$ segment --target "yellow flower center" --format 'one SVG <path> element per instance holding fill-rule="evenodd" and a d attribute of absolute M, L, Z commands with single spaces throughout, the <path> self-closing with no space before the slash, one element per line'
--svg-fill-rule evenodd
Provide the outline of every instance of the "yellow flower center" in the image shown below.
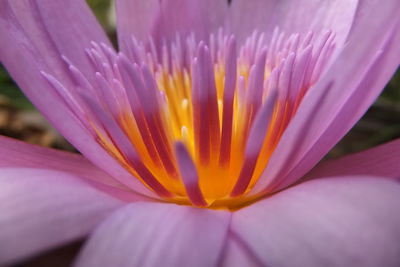
<path fill-rule="evenodd" d="M 89 54 L 95 64 L 100 65 L 97 75 L 101 85 L 113 90 L 109 96 L 100 95 L 97 112 L 97 121 L 87 114 L 100 143 L 116 160 L 136 178 L 166 201 L 212 208 L 237 208 L 260 196 L 251 194 L 251 189 L 263 175 L 272 154 L 286 128 L 295 114 L 305 94 L 318 79 L 334 50 L 334 35 L 328 32 L 317 39 L 312 33 L 305 36 L 292 35 L 287 38 L 277 30 L 269 42 L 265 41 L 263 35 L 255 33 L 238 49 L 234 38 L 219 34 L 211 37 L 208 42 L 196 42 L 193 35 L 182 42 L 179 38 L 173 44 L 156 47 L 151 41 L 146 46 L 133 40 L 130 44 L 131 50 L 125 54 L 113 55 L 103 47 L 96 45 Z"/>

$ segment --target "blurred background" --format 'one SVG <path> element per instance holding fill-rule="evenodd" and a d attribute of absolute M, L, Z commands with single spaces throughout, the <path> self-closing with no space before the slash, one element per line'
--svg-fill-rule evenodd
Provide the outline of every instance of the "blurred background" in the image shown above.
<path fill-rule="evenodd" d="M 75 151 L 73 147 L 54 130 L 51 126 L 26 98 L 9 76 L 4 68 L 0 64 L 0 134 L 22 140 L 30 143 L 71 151 Z M 345 137 L 342 141 L 335 146 L 327 157 L 333 157 L 356 152 L 375 146 L 400 137 L 400 70 L 395 75 L 385 89 L 383 93 L 365 115 Z M 66 266 L 70 266 L 72 260 L 83 242 L 76 242 L 76 243 L 50 252 L 35 258 L 27 262 L 17 265 L 18 267 L 27 266 L 40 267 L 55 266 L 59 267 Z M 100 21 L 109 34 L 112 39 L 115 39 L 115 32 L 112 21 L 110 9 L 110 0 L 87 0 L 95 12 Z"/>

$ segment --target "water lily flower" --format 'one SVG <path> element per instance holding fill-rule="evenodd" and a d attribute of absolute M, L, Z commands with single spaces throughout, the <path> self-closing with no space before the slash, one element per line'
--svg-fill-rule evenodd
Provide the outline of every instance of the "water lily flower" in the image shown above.
<path fill-rule="evenodd" d="M 114 48 L 83 0 L 0 0 L 0 60 L 27 96 L 55 127 L 81 152 L 83 156 L 30 145 L 4 137 L 0 137 L 0 264 L 12 264 L 46 250 L 89 235 L 87 241 L 75 262 L 77 266 L 399 266 L 400 262 L 400 140 L 353 155 L 316 164 L 359 119 L 379 94 L 400 63 L 400 0 L 358 0 L 346 1 L 232 0 L 230 4 L 223 0 L 116 0 L 119 51 Z"/>

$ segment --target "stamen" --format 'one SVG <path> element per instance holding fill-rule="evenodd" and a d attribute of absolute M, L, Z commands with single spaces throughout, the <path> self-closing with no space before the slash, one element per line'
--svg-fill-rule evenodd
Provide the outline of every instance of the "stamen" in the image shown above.
<path fill-rule="evenodd" d="M 235 39 L 232 37 L 230 37 L 228 51 L 226 62 L 226 70 L 224 90 L 223 103 L 222 131 L 221 136 L 220 156 L 219 161 L 220 165 L 225 167 L 229 164 L 231 149 L 232 132 L 233 122 L 233 109 L 234 97 L 236 85 L 237 68 L 236 51 L 236 44 Z"/>
<path fill-rule="evenodd" d="M 130 103 L 132 111 L 140 132 L 141 137 L 143 140 L 150 157 L 157 166 L 161 166 L 161 161 L 158 156 L 155 146 L 151 137 L 151 132 L 150 132 L 143 114 L 143 102 L 140 101 L 138 94 L 137 87 L 140 89 L 141 84 L 137 84 L 139 79 L 135 70 L 126 57 L 121 54 L 117 57 L 117 61 L 120 67 L 122 78 L 125 84 L 126 91 L 129 103 Z M 145 102 L 144 104 L 145 106 L 150 105 Z"/>
<path fill-rule="evenodd" d="M 83 98 L 96 114 L 98 118 L 101 122 L 105 130 L 108 132 L 111 139 L 124 156 L 126 160 L 134 169 L 147 185 L 152 189 L 158 194 L 163 197 L 172 197 L 171 193 L 162 185 L 158 181 L 148 169 L 144 165 L 141 160 L 134 148 L 126 136 L 122 131 L 116 122 L 95 103 L 89 98 L 84 95 L 82 95 Z"/>
<path fill-rule="evenodd" d="M 102 102 L 103 102 L 103 107 L 104 105 L 108 111 L 112 114 L 114 118 L 117 118 L 119 114 L 117 104 L 115 100 L 115 97 L 112 92 L 114 91 L 103 76 L 98 72 L 97 71 L 96 76 L 97 82 L 99 86 L 98 86 Z"/>
<path fill-rule="evenodd" d="M 187 194 L 193 205 L 203 207 L 208 205 L 204 198 L 200 189 L 199 183 L 199 179 L 197 171 L 188 151 L 183 143 L 177 142 L 175 145 L 176 154 L 180 172 L 184 184 L 186 189 Z"/>
<path fill-rule="evenodd" d="M 85 76 L 74 66 L 73 65 L 69 65 L 69 70 L 72 76 L 77 84 L 80 88 L 81 90 L 88 91 L 93 94 L 95 95 L 96 93 L 92 86 Z"/>
<path fill-rule="evenodd" d="M 245 154 L 245 158 L 241 173 L 233 190 L 232 191 L 231 196 L 234 197 L 238 196 L 244 193 L 247 188 L 249 184 L 254 171 L 259 154 L 272 118 L 273 113 L 277 96 L 277 91 L 274 89 L 268 97 L 266 102 L 258 113 L 256 118 L 254 124 L 251 129 L 246 147 Z"/>
<path fill-rule="evenodd" d="M 67 59 L 63 58 L 70 71 L 73 87 L 65 85 L 50 75 L 43 73 L 44 78 L 65 103 L 71 112 L 106 151 L 132 175 L 132 179 L 138 179 L 149 188 L 167 201 L 209 208 L 230 207 L 243 204 L 260 193 L 258 178 L 268 179 L 270 174 L 264 172 L 274 151 L 307 92 L 318 81 L 331 60 L 335 47 L 335 36 L 330 30 L 319 36 L 310 31 L 307 35 L 294 34 L 287 36 L 276 27 L 271 38 L 256 31 L 238 48 L 234 36 L 228 36 L 221 30 L 209 36 L 209 40 L 198 41 L 192 33 L 186 40 L 177 34 L 175 42 L 156 44 L 152 38 L 143 43 L 132 37 L 121 41 L 127 54 L 117 53 L 105 44 L 91 43 L 91 47 L 85 50 L 87 59 L 95 70 L 94 75 L 86 76 Z M 278 186 L 278 181 L 263 182 L 263 186 L 271 182 L 271 186 Z"/>
<path fill-rule="evenodd" d="M 174 165 L 172 161 L 172 152 L 169 146 L 169 140 L 168 140 L 164 130 L 165 128 L 159 115 L 159 106 L 157 102 L 156 92 L 158 91 L 157 86 L 151 74 L 149 69 L 145 66 L 143 66 L 142 69 L 145 85 L 149 93 L 146 97 L 149 99 L 153 99 L 154 103 L 145 103 L 149 105 L 149 108 L 144 108 L 150 132 L 152 133 L 153 140 L 158 152 L 159 156 L 162 160 L 163 163 L 166 170 L 172 177 L 176 177 L 177 173 Z M 150 106 L 154 108 L 152 111 L 150 108 Z"/>
<path fill-rule="evenodd" d="M 215 83 L 214 68 L 211 57 L 210 51 L 206 45 L 203 51 L 199 51 L 204 53 L 203 57 L 204 59 L 204 70 L 208 72 L 207 79 L 208 82 L 207 87 L 201 90 L 208 90 L 208 98 L 207 102 L 208 102 L 207 108 L 208 114 L 208 120 L 210 135 L 210 139 L 211 151 L 214 155 L 218 152 L 220 141 L 220 127 L 218 107 L 217 93 Z M 202 58 L 201 54 L 199 57 Z"/>
<path fill-rule="evenodd" d="M 209 164 L 210 158 L 210 135 L 208 119 L 208 100 L 209 100 L 207 87 L 208 83 L 208 72 L 205 68 L 204 50 L 204 46 L 202 43 L 199 47 L 198 58 L 193 60 L 192 72 L 193 78 L 193 96 L 192 100 L 193 102 L 194 122 L 194 126 L 196 147 L 198 151 L 198 157 L 203 165 Z"/>

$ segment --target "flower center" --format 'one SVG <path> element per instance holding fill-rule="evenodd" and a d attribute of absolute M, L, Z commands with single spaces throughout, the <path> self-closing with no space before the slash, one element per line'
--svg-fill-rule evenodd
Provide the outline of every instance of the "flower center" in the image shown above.
<path fill-rule="evenodd" d="M 83 114 L 88 128 L 107 151 L 136 178 L 166 201 L 212 208 L 231 208 L 242 205 L 258 196 L 251 195 L 251 189 L 262 175 L 276 146 L 306 93 L 319 78 L 334 50 L 334 35 L 329 32 L 316 37 L 312 32 L 302 37 L 297 34 L 288 36 L 276 30 L 268 43 L 262 34 L 254 33 L 238 48 L 234 37 L 225 35 L 221 31 L 206 41 L 197 42 L 193 35 L 183 40 L 177 37 L 175 42 L 157 47 L 151 40 L 144 45 L 134 39 L 126 40 L 127 52 L 118 54 L 104 45 L 93 43 L 93 47 L 86 52 L 96 70 L 96 91 L 77 69 L 70 65 L 71 72 L 84 90 L 70 101 L 75 111 Z"/>

